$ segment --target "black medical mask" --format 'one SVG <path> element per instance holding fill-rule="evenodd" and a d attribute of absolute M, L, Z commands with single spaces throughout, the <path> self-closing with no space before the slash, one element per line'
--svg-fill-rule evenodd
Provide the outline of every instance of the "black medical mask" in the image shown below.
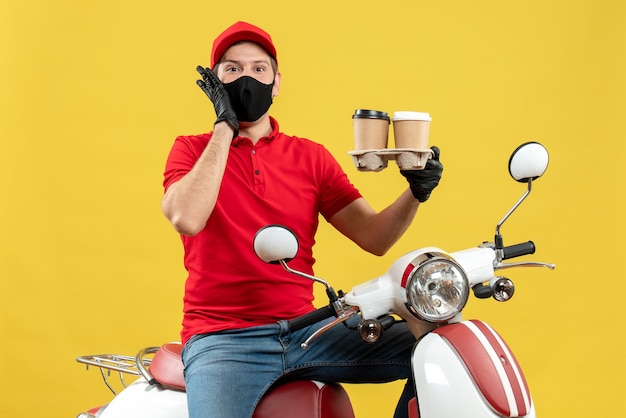
<path fill-rule="evenodd" d="M 248 76 L 243 76 L 232 82 L 224 84 L 234 110 L 239 121 L 246 122 L 253 122 L 261 118 L 268 110 L 272 103 L 272 94 L 274 83 L 269 84 L 264 84 L 252 77 Z"/>

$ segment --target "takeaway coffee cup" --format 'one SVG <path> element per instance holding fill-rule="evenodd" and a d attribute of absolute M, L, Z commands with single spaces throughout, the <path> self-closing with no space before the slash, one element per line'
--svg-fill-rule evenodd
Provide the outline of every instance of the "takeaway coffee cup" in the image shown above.
<path fill-rule="evenodd" d="M 403 149 L 427 149 L 428 145 L 429 131 L 431 119 L 429 113 L 408 111 L 399 111 L 394 113 L 392 120 L 394 133 L 395 147 Z"/>
<path fill-rule="evenodd" d="M 390 119 L 388 113 L 375 110 L 357 109 L 353 115 L 354 141 L 355 150 L 375 150 L 387 148 Z"/>

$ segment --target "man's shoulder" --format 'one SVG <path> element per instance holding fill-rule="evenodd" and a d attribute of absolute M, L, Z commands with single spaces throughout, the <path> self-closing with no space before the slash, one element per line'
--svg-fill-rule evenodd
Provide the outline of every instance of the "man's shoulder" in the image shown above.
<path fill-rule="evenodd" d="M 182 135 L 177 136 L 175 140 L 173 145 L 174 149 L 182 147 L 195 150 L 200 152 L 205 148 L 209 141 L 213 133 L 200 133 L 202 134 Z"/>
<path fill-rule="evenodd" d="M 176 140 L 191 142 L 205 142 L 209 140 L 212 135 L 212 133 L 199 133 L 201 134 L 179 135 L 176 138 Z"/>

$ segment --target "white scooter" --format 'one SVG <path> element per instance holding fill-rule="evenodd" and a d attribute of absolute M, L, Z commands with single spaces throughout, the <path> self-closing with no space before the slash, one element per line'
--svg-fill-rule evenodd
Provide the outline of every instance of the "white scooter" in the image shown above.
<path fill-rule="evenodd" d="M 358 315 L 361 319 L 358 331 L 365 342 L 373 343 L 399 318 L 405 321 L 417 339 L 412 356 L 412 368 L 417 397 L 409 405 L 410 418 L 505 417 L 536 417 L 533 401 L 521 368 L 505 341 L 485 322 L 478 320 L 463 321 L 461 313 L 472 291 L 477 298 L 494 298 L 499 301 L 508 301 L 514 294 L 514 283 L 507 278 L 495 275 L 496 271 L 516 267 L 556 267 L 552 264 L 533 262 L 504 263 L 504 260 L 535 253 L 535 244 L 531 241 L 506 247 L 499 229 L 531 191 L 533 182 L 545 172 L 548 164 L 548 153 L 540 143 L 530 142 L 517 147 L 509 161 L 509 172 L 514 179 L 527 184 L 527 190 L 497 225 L 494 242 L 484 243 L 474 248 L 448 253 L 439 248 L 429 247 L 413 251 L 396 260 L 386 274 L 356 286 L 349 293 L 337 292 L 323 279 L 290 269 L 287 261 L 294 258 L 298 250 L 297 238 L 287 228 L 273 225 L 262 228 L 255 237 L 254 248 L 258 257 L 269 263 L 279 263 L 289 272 L 325 285 L 330 304 L 290 322 L 291 329 L 296 330 L 330 317 L 335 319 L 311 335 L 301 346 L 305 349 L 329 329 Z M 78 362 L 99 368 L 107 386 L 116 393 L 110 381 L 111 371 L 118 372 L 124 388 L 109 404 L 79 414 L 78 418 L 183 418 L 188 416 L 180 356 L 180 344 L 170 343 L 159 347 L 151 347 L 140 351 L 135 357 L 110 354 L 77 357 Z M 257 408 L 254 418 L 276 418 L 296 416 L 306 418 L 353 418 L 354 414 L 349 399 L 340 384 L 297 381 L 280 385 L 266 394 Z M 124 380 L 126 373 L 140 377 L 127 386 Z M 424 323 L 430 323 L 432 331 L 424 333 Z"/>

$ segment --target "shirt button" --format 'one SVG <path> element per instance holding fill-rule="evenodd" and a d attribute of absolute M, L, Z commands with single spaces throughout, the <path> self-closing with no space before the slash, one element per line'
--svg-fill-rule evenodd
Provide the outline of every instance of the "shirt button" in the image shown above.
<path fill-rule="evenodd" d="M 255 174 L 258 174 L 256 175 L 260 174 L 260 170 L 255 170 Z"/>
<path fill-rule="evenodd" d="M 252 150 L 251 154 L 252 153 L 254 156 L 256 154 L 256 150 Z"/>

